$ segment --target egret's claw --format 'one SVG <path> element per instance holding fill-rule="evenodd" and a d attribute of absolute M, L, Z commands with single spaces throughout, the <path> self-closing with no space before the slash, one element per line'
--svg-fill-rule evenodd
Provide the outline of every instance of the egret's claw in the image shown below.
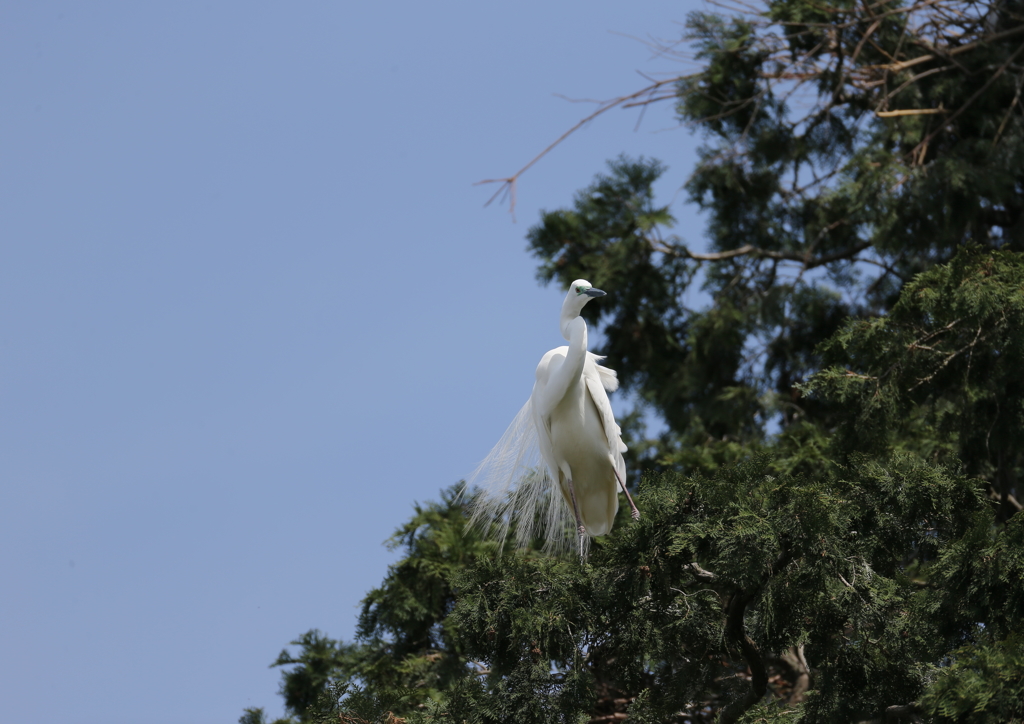
<path fill-rule="evenodd" d="M 635 508 L 631 511 L 631 516 L 634 521 L 638 521 L 640 518 L 640 511 Z"/>

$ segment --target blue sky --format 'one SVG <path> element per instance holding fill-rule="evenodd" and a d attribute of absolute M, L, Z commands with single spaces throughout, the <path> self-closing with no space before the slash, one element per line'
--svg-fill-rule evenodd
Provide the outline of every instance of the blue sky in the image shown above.
<path fill-rule="evenodd" d="M 687 12 L 704 6 L 691 2 L 485 3 L 4 3 L 0 13 L 0 448 L 0 720 L 94 723 L 234 722 L 247 705 L 280 715 L 279 670 L 267 668 L 284 645 L 311 627 L 349 639 L 361 596 L 382 579 L 393 555 L 380 544 L 422 502 L 472 471 L 529 395 L 535 365 L 544 351 L 561 343 L 557 322 L 562 290 L 538 286 L 524 236 L 542 210 L 562 207 L 619 153 L 660 157 L 671 167 L 659 190 L 680 221 L 677 232 L 699 248 L 700 221 L 676 193 L 694 164 L 696 140 L 672 117 L 670 104 L 650 109 L 638 133 L 636 111 L 612 111 L 571 138 L 522 177 L 515 224 L 475 180 L 511 174 L 591 109 L 555 96 L 607 99 L 640 88 L 645 74 L 685 71 L 628 36 L 677 39 Z"/>

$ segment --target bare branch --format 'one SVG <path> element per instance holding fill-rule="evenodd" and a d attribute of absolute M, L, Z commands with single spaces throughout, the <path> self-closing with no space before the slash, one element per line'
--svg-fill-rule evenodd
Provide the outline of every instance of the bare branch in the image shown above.
<path fill-rule="evenodd" d="M 684 255 L 692 259 L 700 261 L 718 261 L 732 258 L 752 253 L 760 250 L 748 244 L 733 250 L 709 253 L 694 253 L 685 247 L 673 247 L 681 250 Z"/>
<path fill-rule="evenodd" d="M 714 574 L 704 569 L 697 562 L 693 562 L 683 567 L 684 570 L 698 580 L 707 583 L 711 583 L 717 581 L 717 576 Z"/>
<path fill-rule="evenodd" d="M 897 63 L 877 67 L 895 72 L 927 62 L 942 58 L 955 56 L 978 48 L 986 44 L 1024 33 L 1024 24 L 1008 30 L 986 37 L 977 41 L 953 48 L 945 52 L 937 52 Z"/>
<path fill-rule="evenodd" d="M 992 148 L 994 148 L 1002 134 L 1005 127 L 1014 109 L 1019 101 L 1024 83 L 1024 72 L 1022 72 L 1019 77 L 1016 90 L 1015 95 L 993 139 Z"/>
<path fill-rule="evenodd" d="M 880 118 L 898 117 L 905 116 L 939 114 L 949 112 L 944 109 L 938 108 L 936 109 L 904 109 L 889 111 L 875 111 L 875 115 Z"/>
<path fill-rule="evenodd" d="M 491 204 L 498 196 L 507 191 L 510 196 L 510 213 L 514 213 L 516 197 L 515 192 L 515 186 L 519 177 L 554 148 L 580 128 L 598 116 L 611 109 L 650 93 L 667 84 L 678 82 L 683 77 L 675 77 L 658 81 L 634 93 L 607 101 L 597 109 L 566 131 L 557 139 L 537 155 L 528 163 L 510 177 L 494 179 L 487 179 L 477 182 L 473 185 L 480 185 L 492 183 L 501 183 L 497 192 L 485 203 L 485 207 Z"/>
<path fill-rule="evenodd" d="M 804 271 L 840 260 L 852 258 L 862 251 L 872 246 L 871 242 L 865 241 L 843 250 L 817 257 L 809 253 L 785 252 L 764 249 L 747 244 L 736 249 L 719 252 L 700 253 L 692 252 L 684 246 L 651 245 L 656 251 L 674 256 L 683 256 L 698 261 L 720 261 L 747 255 L 757 258 L 765 258 L 784 261 L 800 262 Z M 840 222 L 836 222 L 824 230 L 826 232 L 838 226 Z"/>
<path fill-rule="evenodd" d="M 589 720 L 588 724 L 610 724 L 613 722 L 625 721 L 629 716 L 629 714 L 625 712 L 614 712 L 614 713 L 593 718 Z"/>
<path fill-rule="evenodd" d="M 947 354 L 939 366 L 932 371 L 932 373 L 920 379 L 908 389 L 912 392 L 922 385 L 929 382 L 955 359 L 964 353 L 973 350 L 979 341 L 986 338 L 981 333 L 983 328 L 979 327 L 976 331 L 974 339 L 963 347 Z M 920 344 L 915 344 L 908 347 L 908 350 L 916 348 L 919 349 L 929 349 Z"/>
<path fill-rule="evenodd" d="M 794 704 L 803 701 L 806 697 L 806 693 L 810 686 L 810 670 L 804 655 L 804 644 L 791 647 L 779 655 L 780 660 L 790 667 L 795 676 L 795 681 L 792 690 L 787 698 L 787 704 Z"/>
<path fill-rule="evenodd" d="M 920 80 L 931 75 L 952 69 L 953 66 L 943 66 L 945 67 L 934 68 L 913 76 L 888 94 L 882 100 L 881 105 L 887 105 L 888 102 L 899 93 L 906 88 Z"/>
<path fill-rule="evenodd" d="M 719 719 L 719 724 L 734 724 L 751 707 L 764 697 L 767 690 L 767 671 L 762 657 L 758 648 L 752 639 L 745 633 L 744 616 L 747 604 L 754 598 L 754 593 L 738 593 L 730 599 L 727 609 L 727 617 L 725 632 L 727 640 L 738 647 L 751 672 L 751 686 L 744 696 L 724 707 Z"/>
<path fill-rule="evenodd" d="M 914 722 L 922 721 L 918 715 L 921 711 L 920 706 L 915 702 L 902 705 L 895 705 L 887 707 L 885 711 L 885 717 L 887 721 L 892 721 L 907 718 Z"/>
<path fill-rule="evenodd" d="M 979 97 L 1006 69 L 1013 60 L 1024 51 L 1024 44 L 1022 44 L 993 75 L 989 78 L 987 82 L 972 95 L 953 115 L 949 117 L 941 127 L 932 132 L 921 141 L 911 154 L 920 149 L 918 164 L 922 161 L 929 142 L 942 131 L 945 126 L 951 123 Z M 1024 31 L 1024 24 L 1019 29 Z"/>

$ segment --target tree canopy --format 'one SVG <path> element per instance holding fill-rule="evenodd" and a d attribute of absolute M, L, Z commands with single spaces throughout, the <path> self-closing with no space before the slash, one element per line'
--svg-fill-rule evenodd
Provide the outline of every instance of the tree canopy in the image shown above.
<path fill-rule="evenodd" d="M 545 213 L 527 235 L 544 284 L 586 278 L 616 294 L 583 314 L 602 331 L 609 362 L 638 404 L 626 421 L 641 521 L 622 515 L 611 535 L 596 539 L 587 560 L 545 555 L 538 546 L 501 551 L 489 535 L 467 525 L 472 496 L 455 486 L 424 506 L 391 540 L 404 556 L 364 600 L 355 643 L 338 642 L 317 631 L 307 632 L 277 659 L 289 722 L 531 722 L 878 721 L 1005 722 L 1024 719 L 1024 518 L 1018 498 L 1024 446 L 1024 8 L 1023 2 L 768 0 L 761 8 L 690 15 L 682 42 L 665 52 L 693 52 L 700 68 L 605 105 L 668 102 L 703 139 L 700 161 L 684 188 L 709 219 L 705 249 L 673 233 L 672 208 L 658 204 L 653 186 L 665 168 L 659 160 L 617 158 L 566 208 Z M 704 309 L 685 308 L 684 293 L 698 284 L 712 300 Z M 655 412 L 665 427 L 650 438 L 640 421 L 643 410 Z M 263 723 L 263 711 L 251 708 L 240 721 Z"/>

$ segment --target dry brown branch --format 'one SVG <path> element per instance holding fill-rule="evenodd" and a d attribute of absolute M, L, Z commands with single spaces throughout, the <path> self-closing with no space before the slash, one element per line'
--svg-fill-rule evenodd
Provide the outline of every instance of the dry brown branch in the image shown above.
<path fill-rule="evenodd" d="M 908 351 L 919 346 L 952 329 L 962 321 L 962 318 L 957 318 L 943 327 L 928 333 L 916 340 L 910 343 L 907 347 Z"/>
<path fill-rule="evenodd" d="M 510 177 L 495 179 L 487 179 L 477 182 L 473 185 L 480 185 L 492 183 L 501 183 L 500 187 L 485 204 L 485 208 L 504 192 L 508 192 L 510 197 L 510 213 L 514 214 L 516 198 L 516 184 L 519 177 L 554 148 L 577 130 L 608 110 L 620 106 L 624 103 L 650 93 L 667 84 L 680 81 L 682 77 L 676 77 L 656 82 L 634 93 L 607 101 L 564 133 L 517 172 Z"/>
<path fill-rule="evenodd" d="M 920 707 L 915 701 L 909 704 L 888 706 L 885 711 L 885 717 L 886 721 L 894 721 L 906 718 L 913 722 L 920 722 L 921 720 L 918 715 L 921 711 Z"/>
<path fill-rule="evenodd" d="M 791 553 L 784 548 L 779 556 L 765 572 L 760 583 L 751 588 L 736 591 L 730 598 L 726 608 L 725 639 L 729 646 L 739 651 L 750 670 L 751 676 L 750 688 L 742 697 L 733 701 L 722 709 L 718 724 L 734 724 L 740 717 L 763 697 L 767 691 L 768 680 L 765 662 L 757 646 L 745 630 L 744 618 L 747 607 L 758 595 L 768 581 L 786 567 L 792 559 Z"/>
<path fill-rule="evenodd" d="M 719 719 L 719 724 L 734 724 L 751 707 L 764 696 L 767 690 L 768 677 L 764 661 L 756 644 L 745 632 L 744 616 L 747 605 L 756 596 L 756 591 L 739 592 L 732 596 L 728 604 L 725 631 L 726 639 L 738 649 L 751 671 L 751 681 L 750 688 L 744 696 L 732 702 L 722 709 Z"/>
<path fill-rule="evenodd" d="M 749 244 L 735 249 L 722 252 L 702 253 L 694 253 L 683 247 L 665 247 L 657 249 L 664 253 L 668 253 L 680 256 L 679 250 L 684 255 L 692 259 L 700 261 L 720 261 L 744 255 L 749 254 L 755 251 L 755 247 Z"/>
<path fill-rule="evenodd" d="M 883 66 L 875 66 L 878 68 L 896 72 L 933 60 L 955 56 L 978 48 L 985 44 L 1008 38 L 1024 32 L 1024 24 L 1011 29 L 983 38 L 977 41 L 942 52 L 936 48 L 934 53 L 917 57 L 909 60 Z"/>
<path fill-rule="evenodd" d="M 585 103 L 601 105 L 605 102 L 598 99 L 586 98 L 573 98 L 560 93 L 554 93 L 553 96 L 570 103 L 577 104 Z"/>
<path fill-rule="evenodd" d="M 873 380 L 877 380 L 877 377 L 862 375 L 864 374 L 855 373 L 850 370 L 846 370 L 844 374 L 845 377 L 851 377 L 856 379 L 860 379 L 868 381 Z"/>
<path fill-rule="evenodd" d="M 981 333 L 981 328 L 979 327 L 975 335 L 974 339 L 963 347 L 948 354 L 932 373 L 920 379 L 908 389 L 912 392 L 922 385 L 928 383 L 954 360 L 965 352 L 972 351 L 979 341 L 986 339 Z M 919 348 L 925 348 L 921 345 L 913 345 Z"/>
<path fill-rule="evenodd" d="M 861 51 L 865 43 L 881 24 L 882 20 L 878 17 L 868 28 L 858 43 L 850 59 L 851 66 L 855 62 Z"/>
<path fill-rule="evenodd" d="M 920 149 L 916 165 L 920 165 L 923 161 L 925 153 L 928 143 L 936 137 L 946 126 L 950 124 L 980 96 L 984 91 L 988 89 L 995 80 L 1000 77 L 1013 60 L 1024 51 L 1024 45 L 1021 45 L 988 80 L 984 85 L 980 88 L 955 112 L 946 120 L 944 124 L 926 136 L 911 153 L 911 154 Z M 1024 31 L 1024 25 L 1020 28 Z"/>
<path fill-rule="evenodd" d="M 776 25 L 787 26 L 838 29 L 843 30 L 858 26 L 861 21 L 857 17 L 846 22 L 835 23 L 823 22 L 782 21 L 774 23 Z M 909 6 L 895 9 L 876 15 L 872 15 L 872 19 L 883 19 L 892 15 L 913 13 L 924 8 L 940 4 L 947 0 L 926 0 L 928 1 Z M 839 15 L 851 12 L 850 8 L 830 8 L 818 5 L 811 5 L 817 9 L 828 14 Z"/>
<path fill-rule="evenodd" d="M 664 94 L 666 95 L 653 96 L 647 99 L 628 103 L 621 106 L 624 109 L 647 106 L 664 100 L 672 99 L 678 97 L 676 93 Z"/>
<path fill-rule="evenodd" d="M 630 716 L 625 712 L 616 712 L 614 713 L 590 719 L 588 724 L 609 724 L 613 722 L 624 721 Z"/>
<path fill-rule="evenodd" d="M 956 111 L 940 108 L 913 108 L 889 110 L 889 102 L 908 87 L 934 74 L 957 69 L 967 72 L 954 57 L 992 43 L 1024 33 L 1024 24 L 986 36 L 984 25 L 988 5 L 972 13 L 961 12 L 963 3 L 946 0 L 923 0 L 901 8 L 892 8 L 892 0 L 862 1 L 861 9 L 820 7 L 835 18 L 835 23 L 774 23 L 744 0 L 711 0 L 730 12 L 755 16 L 752 22 L 762 31 L 750 41 L 766 53 L 762 81 L 750 97 L 737 99 L 708 97 L 718 111 L 686 123 L 693 128 L 744 113 L 751 116 L 739 134 L 729 133 L 731 146 L 704 160 L 693 173 L 723 159 L 745 156 L 747 138 L 763 104 L 770 98 L 785 104 L 791 97 L 837 72 L 839 80 L 832 88 L 831 100 L 819 98 L 818 109 L 788 123 L 794 134 L 803 123 L 813 127 L 824 100 L 826 109 L 850 102 L 844 87 L 869 94 L 881 85 L 881 93 L 870 101 L 876 110 L 863 118 L 894 118 L 933 115 L 946 118 L 930 125 L 926 136 L 903 158 L 910 170 L 925 163 L 931 142 L 982 94 L 1000 74 L 1008 69 L 1020 51 L 1003 64 L 976 93 Z M 642 108 L 637 124 L 643 120 L 643 110 L 650 105 L 679 98 L 676 88 L 667 87 L 696 76 L 691 74 L 656 80 L 643 76 L 650 82 L 638 91 L 599 103 L 597 109 L 575 124 L 511 176 L 476 182 L 501 184 L 485 205 L 505 195 L 510 199 L 509 209 L 514 218 L 518 180 L 525 172 L 577 130 L 612 108 Z M 660 248 L 667 253 L 688 256 L 699 261 L 713 261 L 747 254 L 765 258 L 802 263 L 807 269 L 834 260 L 813 258 L 807 253 L 765 251 L 746 247 L 704 256 L 671 248 Z M 884 18 L 899 14 L 906 16 L 895 49 L 883 49 L 874 38 Z M 852 67 L 868 43 L 893 62 L 857 68 Z M 812 48 L 796 57 L 791 56 L 793 37 L 808 33 L 826 35 Z M 893 74 L 935 60 L 937 65 L 900 82 L 894 90 L 888 90 Z M 1000 138 L 1012 112 L 1019 102 L 1020 88 L 998 131 L 993 144 Z M 650 40 L 645 44 L 659 51 L 669 48 L 674 56 L 682 57 L 675 44 L 660 46 Z M 925 55 L 903 60 L 912 44 L 924 47 Z M 836 33 L 858 27 L 855 37 L 840 41 Z M 949 44 L 972 34 L 979 39 L 954 47 Z M 774 33 L 773 28 L 790 26 L 800 28 L 794 33 Z M 905 175 L 890 191 L 894 191 L 910 177 Z M 848 250 L 835 258 L 851 258 Z M 820 28 L 826 28 L 831 32 L 822 34 Z"/>
<path fill-rule="evenodd" d="M 795 677 L 793 688 L 786 701 L 790 704 L 796 704 L 806 699 L 806 693 L 810 687 L 810 670 L 804 655 L 804 644 L 798 646 L 791 647 L 778 656 L 780 660 L 790 667 Z"/>
<path fill-rule="evenodd" d="M 698 580 L 707 583 L 715 582 L 718 579 L 716 575 L 704 569 L 697 562 L 693 562 L 683 567 L 688 573 Z"/>
<path fill-rule="evenodd" d="M 730 6 L 721 0 L 707 0 L 710 5 L 720 7 L 731 12 L 736 12 L 754 15 L 759 15 L 763 11 L 756 6 L 746 3 L 741 0 L 731 0 L 735 5 L 739 6 L 739 9 Z"/>
<path fill-rule="evenodd" d="M 871 46 L 881 54 L 889 58 L 891 61 L 896 62 L 896 60 L 889 52 L 884 49 L 873 40 L 869 38 L 868 41 Z"/>
<path fill-rule="evenodd" d="M 803 270 L 808 270 L 840 260 L 854 257 L 860 252 L 870 247 L 871 242 L 862 242 L 852 247 L 819 257 L 815 257 L 809 253 L 786 252 L 769 250 L 764 249 L 747 244 L 736 249 L 719 252 L 700 253 L 692 252 L 684 246 L 651 245 L 655 251 L 675 256 L 683 256 L 698 261 L 721 261 L 741 256 L 749 255 L 758 258 L 797 262 L 801 264 Z M 835 222 L 831 227 L 826 227 L 825 231 L 831 230 L 843 222 Z"/>
<path fill-rule="evenodd" d="M 946 113 L 946 109 L 939 108 L 935 109 L 903 109 L 891 111 L 875 111 L 875 115 L 880 118 L 885 118 L 906 116 L 919 115 L 928 115 Z"/>
<path fill-rule="evenodd" d="M 934 68 L 913 76 L 895 89 L 887 94 L 883 99 L 880 105 L 887 105 L 890 100 L 903 90 L 914 83 L 924 78 L 934 74 L 950 70 L 953 66 L 943 66 L 945 67 Z"/>
<path fill-rule="evenodd" d="M 877 260 L 866 258 L 859 258 L 857 261 L 878 266 L 885 270 L 885 273 L 879 275 L 866 290 L 865 297 L 869 299 L 881 284 L 887 275 L 891 274 L 902 281 L 906 281 L 905 277 L 900 274 L 891 266 Z"/>
<path fill-rule="evenodd" d="M 993 139 L 992 148 L 994 148 L 999 140 L 1012 113 L 1020 99 L 1022 88 L 1024 85 L 1024 72 L 1022 72 L 1019 77 L 1015 94 L 1013 99 Z"/>

